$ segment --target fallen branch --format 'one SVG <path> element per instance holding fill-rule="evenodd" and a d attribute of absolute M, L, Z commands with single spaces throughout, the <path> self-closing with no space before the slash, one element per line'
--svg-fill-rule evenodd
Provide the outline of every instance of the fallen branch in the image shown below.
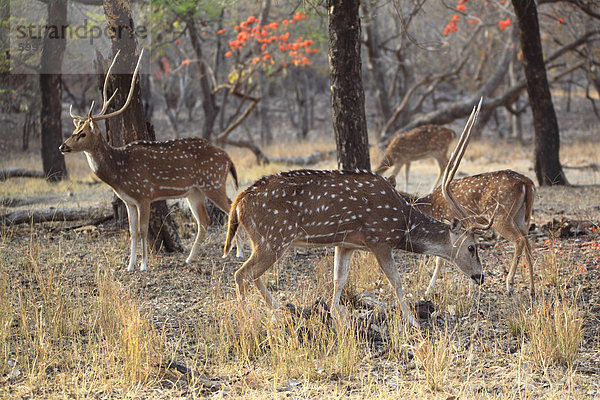
<path fill-rule="evenodd" d="M 269 158 L 265 155 L 259 147 L 253 143 L 249 141 L 241 140 L 233 140 L 225 137 L 225 138 L 217 140 L 217 144 L 222 145 L 230 145 L 243 148 L 246 148 L 253 152 L 256 158 L 259 165 L 262 164 L 266 165 L 270 162 Z"/>
<path fill-rule="evenodd" d="M 561 165 L 563 169 L 568 169 L 581 170 L 590 169 L 594 171 L 596 171 L 600 170 L 600 165 L 595 163 L 589 163 L 589 164 L 578 166 Z"/>
<path fill-rule="evenodd" d="M 47 177 L 42 171 L 33 170 L 29 170 L 17 168 L 7 168 L 9 169 L 0 170 L 0 181 L 4 181 L 10 178 L 19 177 L 45 178 Z"/>
<path fill-rule="evenodd" d="M 113 213 L 110 207 L 91 206 L 82 208 L 61 208 L 39 209 L 14 211 L 0 215 L 0 222 L 9 225 L 14 224 L 47 222 L 60 221 L 74 221 L 88 219 L 102 219 L 107 217 Z"/>

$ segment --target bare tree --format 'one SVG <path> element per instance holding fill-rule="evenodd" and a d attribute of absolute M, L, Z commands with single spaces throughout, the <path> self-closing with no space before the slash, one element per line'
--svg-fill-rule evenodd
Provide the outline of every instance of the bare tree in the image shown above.
<path fill-rule="evenodd" d="M 200 86 L 202 95 L 202 104 L 204 112 L 203 138 L 210 139 L 213 134 L 214 125 L 220 109 L 217 105 L 214 90 L 214 82 L 211 80 L 212 74 L 203 55 L 203 51 L 198 30 L 192 14 L 186 20 L 189 37 L 197 59 L 196 64 L 198 69 Z"/>
<path fill-rule="evenodd" d="M 338 167 L 344 169 L 370 169 L 370 160 L 365 112 L 364 93 L 362 82 L 360 47 L 360 34 L 361 28 L 359 16 L 360 0 L 329 0 L 327 5 L 329 29 L 329 53 L 332 117 L 338 153 Z"/>
<path fill-rule="evenodd" d="M 392 110 L 388 93 L 388 87 L 386 83 L 385 66 L 381 54 L 378 24 L 378 14 L 375 9 L 377 6 L 377 2 L 373 0 L 363 0 L 362 5 L 363 12 L 365 19 L 365 45 L 367 50 L 368 58 L 367 68 L 372 76 L 373 83 L 376 89 L 377 102 L 384 121 L 388 121 L 392 114 Z"/>
<path fill-rule="evenodd" d="M 45 33 L 42 51 L 40 78 L 41 108 L 40 119 L 42 143 L 42 153 L 43 169 L 48 181 L 53 182 L 60 181 L 68 176 L 64 156 L 59 152 L 58 148 L 62 142 L 62 126 L 61 122 L 62 100 L 62 91 L 61 76 L 63 56 L 66 45 L 66 37 L 51 37 L 52 30 L 47 29 Z M 67 0 L 49 0 L 48 5 L 48 26 L 67 26 Z"/>
<path fill-rule="evenodd" d="M 540 37 L 537 10 L 535 2 L 528 0 L 511 0 L 517 17 L 520 35 L 529 100 L 533 115 L 535 136 L 535 161 L 534 168 L 539 185 L 563 185 L 568 183 L 559 160 L 559 149 L 560 145 L 559 130 L 548 82 Z"/>

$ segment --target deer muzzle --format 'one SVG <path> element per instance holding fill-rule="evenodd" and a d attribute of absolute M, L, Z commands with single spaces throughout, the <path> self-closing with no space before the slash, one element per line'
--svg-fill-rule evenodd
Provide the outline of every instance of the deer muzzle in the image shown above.
<path fill-rule="evenodd" d="M 63 144 L 59 146 L 59 151 L 64 154 L 64 153 L 68 153 L 71 152 L 72 149 L 64 143 Z"/>

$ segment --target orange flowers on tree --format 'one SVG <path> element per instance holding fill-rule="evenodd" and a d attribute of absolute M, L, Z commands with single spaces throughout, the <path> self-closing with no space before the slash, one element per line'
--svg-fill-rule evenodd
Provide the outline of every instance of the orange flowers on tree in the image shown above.
<path fill-rule="evenodd" d="M 456 13 L 452 17 L 451 19 L 445 27 L 443 31 L 444 37 L 459 30 L 459 25 L 460 14 Z M 506 19 L 498 21 L 499 30 L 503 31 L 508 27 L 512 25 L 511 17 Z M 469 25 L 479 24 L 481 20 L 477 14 L 472 13 L 467 15 Z M 456 7 L 456 10 L 465 14 L 467 10 L 466 4 L 468 0 L 459 0 Z M 504 5 L 506 2 L 502 0 L 498 0 L 498 4 Z M 485 1 L 484 6 L 487 7 L 491 4 Z"/>
<path fill-rule="evenodd" d="M 446 36 L 450 34 L 459 30 L 457 23 L 459 19 L 459 18 L 458 14 L 455 14 L 451 19 L 449 23 L 446 26 L 444 30 L 444 36 Z"/>
<path fill-rule="evenodd" d="M 229 42 L 229 49 L 224 56 L 229 58 L 237 54 L 239 58 L 247 58 L 250 66 L 261 65 L 265 68 L 275 63 L 273 52 L 279 50 L 285 57 L 280 62 L 284 67 L 290 63 L 297 66 L 310 64 L 309 56 L 319 51 L 311 47 L 314 40 L 301 38 L 293 40 L 289 31 L 286 31 L 291 25 L 309 17 L 305 14 L 299 11 L 292 18 L 263 25 L 260 24 L 260 20 L 253 16 L 249 16 L 246 20 L 235 26 L 236 35 L 234 39 Z M 221 29 L 216 33 L 221 34 L 225 33 L 226 29 Z M 256 43 L 260 46 L 251 47 L 247 45 Z M 242 54 L 245 49 L 249 49 L 246 55 Z M 252 55 L 252 53 L 256 53 L 257 48 L 261 53 Z"/>
<path fill-rule="evenodd" d="M 511 20 L 512 19 L 508 18 L 507 19 L 499 21 L 498 23 L 500 31 L 505 29 L 509 26 L 511 25 Z"/>

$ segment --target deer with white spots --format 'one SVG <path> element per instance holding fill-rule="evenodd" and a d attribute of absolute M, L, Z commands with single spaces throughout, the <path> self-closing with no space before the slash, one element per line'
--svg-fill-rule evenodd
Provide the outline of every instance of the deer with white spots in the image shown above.
<path fill-rule="evenodd" d="M 527 237 L 532 213 L 535 190 L 535 186 L 532 180 L 523 175 L 511 170 L 501 170 L 466 177 L 452 181 L 450 185 L 451 191 L 463 210 L 458 209 L 446 201 L 442 188 L 438 188 L 426 196 L 413 198 L 413 203 L 423 212 L 437 219 L 445 219 L 458 218 L 462 220 L 467 228 L 487 228 L 478 224 L 477 220 L 485 217 L 489 218 L 495 214 L 491 227 L 514 245 L 515 251 L 511 265 L 506 278 L 506 289 L 509 294 L 513 291 L 514 279 L 516 270 L 520 256 L 524 255 L 529 270 L 530 282 L 529 292 L 532 297 L 535 293 L 531 246 Z M 430 294 L 443 266 L 443 260 L 438 258 L 435 270 L 425 295 Z"/>
<path fill-rule="evenodd" d="M 394 136 L 385 151 L 383 158 L 380 163 L 375 169 L 375 173 L 382 174 L 388 169 L 393 166 L 391 176 L 395 177 L 403 166 L 405 166 L 405 173 L 404 190 L 406 191 L 408 186 L 410 166 L 411 162 L 427 158 L 434 158 L 437 162 L 440 171 L 432 189 L 437 186 L 448 163 L 448 159 L 447 154 L 450 143 L 455 139 L 456 133 L 451 129 L 437 125 L 424 125 L 405 132 L 401 132 Z"/>
<path fill-rule="evenodd" d="M 99 114 L 92 114 L 93 104 L 87 116 L 83 117 L 70 114 L 75 126 L 74 132 L 58 149 L 63 153 L 84 152 L 90 167 L 97 177 L 109 185 L 126 205 L 128 213 L 131 238 L 131 250 L 128 270 L 133 270 L 136 263 L 138 240 L 141 236 L 142 248 L 142 261 L 140 270 L 146 270 L 148 262 L 148 227 L 151 201 L 178 198 L 186 198 L 197 224 L 198 230 L 193 246 L 185 263 L 189 263 L 196 259 L 210 221 L 205 205 L 205 198 L 209 199 L 221 210 L 228 212 L 231 202 L 226 193 L 226 182 L 228 174 L 232 176 L 237 189 L 237 174 L 231 158 L 223 151 L 201 138 L 190 138 L 170 140 L 165 142 L 136 141 L 121 147 L 112 147 L 104 138 L 96 122 L 121 114 L 130 103 L 143 51 L 142 51 L 133 75 L 129 93 L 125 103 L 121 109 L 107 114 L 106 110 L 114 95 L 107 100 L 107 82 L 118 53 L 108 69 L 103 91 L 103 104 Z M 238 237 L 237 247 L 239 258 L 243 255 Z"/>
<path fill-rule="evenodd" d="M 238 298 L 243 301 L 249 282 L 254 282 L 266 303 L 275 309 L 279 306 L 259 277 L 283 255 L 289 247 L 335 247 L 334 264 L 334 286 L 332 304 L 332 311 L 337 314 L 342 289 L 347 278 L 350 259 L 355 249 L 373 252 L 380 267 L 395 290 L 404 315 L 413 326 L 417 324 L 404 298 L 401 282 L 401 275 L 394 263 L 392 252 L 396 249 L 439 256 L 454 263 L 469 277 L 478 284 L 483 282 L 482 268 L 473 234 L 461 228 L 461 223 L 455 219 L 448 225 L 429 217 L 408 203 L 387 180 L 374 173 L 366 171 L 329 171 L 299 170 L 263 177 L 237 196 L 230 211 L 228 232 L 224 248 L 224 257 L 229 252 L 238 227 L 243 225 L 252 244 L 252 255 L 234 274 Z M 463 135 L 471 129 L 478 111 L 476 108 L 467 123 Z M 460 162 L 459 157 L 451 162 Z"/>

